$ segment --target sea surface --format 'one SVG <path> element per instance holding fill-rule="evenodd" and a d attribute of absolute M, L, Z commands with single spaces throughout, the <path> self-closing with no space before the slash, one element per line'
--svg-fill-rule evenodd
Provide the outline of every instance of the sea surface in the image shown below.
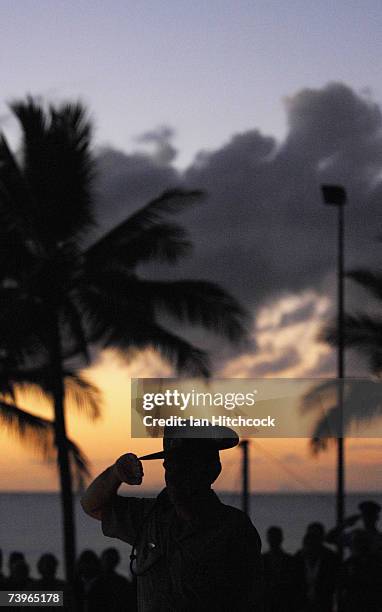
<path fill-rule="evenodd" d="M 7 573 L 7 559 L 10 552 L 16 550 L 24 552 L 33 577 L 37 577 L 36 570 L 36 563 L 40 555 L 45 552 L 53 552 L 61 562 L 62 558 L 61 543 L 61 516 L 59 495 L 55 493 L 8 493 L 0 493 L 0 547 L 3 552 L 5 573 Z M 251 496 L 250 504 L 252 520 L 259 532 L 263 542 L 263 549 L 266 548 L 265 532 L 270 525 L 278 525 L 283 528 L 285 537 L 284 544 L 286 550 L 293 553 L 299 548 L 307 523 L 320 520 L 327 528 L 333 526 L 335 518 L 335 499 L 333 494 L 274 494 L 256 494 Z M 76 512 L 78 551 L 90 548 L 99 553 L 106 547 L 115 546 L 120 550 L 122 560 L 120 568 L 121 573 L 129 576 L 129 546 L 117 540 L 103 536 L 99 522 L 90 518 L 85 515 L 76 498 Z M 347 495 L 346 506 L 348 515 L 357 512 L 357 504 L 364 499 L 373 499 L 382 505 L 382 494 L 370 493 L 355 493 Z M 226 503 L 240 508 L 240 496 L 236 494 L 218 492 L 220 498 Z M 62 562 L 58 573 L 62 575 Z"/>

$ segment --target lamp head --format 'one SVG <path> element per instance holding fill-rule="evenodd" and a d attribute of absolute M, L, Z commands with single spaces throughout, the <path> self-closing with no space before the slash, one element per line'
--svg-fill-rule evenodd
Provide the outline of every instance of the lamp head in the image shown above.
<path fill-rule="evenodd" d="M 323 199 L 325 204 L 335 206 L 343 206 L 346 202 L 346 191 L 343 186 L 335 185 L 322 185 L 321 188 Z"/>

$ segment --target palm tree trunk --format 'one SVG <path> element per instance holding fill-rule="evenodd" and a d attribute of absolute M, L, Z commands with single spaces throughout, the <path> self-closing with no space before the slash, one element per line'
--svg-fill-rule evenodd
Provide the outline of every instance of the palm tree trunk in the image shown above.
<path fill-rule="evenodd" d="M 52 378 L 52 392 L 54 405 L 55 427 L 55 442 L 57 449 L 57 458 L 60 481 L 60 485 L 63 525 L 64 558 L 66 579 L 69 587 L 69 592 L 73 594 L 75 564 L 76 554 L 74 512 L 73 503 L 72 478 L 69 459 L 64 408 L 65 400 L 65 392 L 63 372 L 61 342 L 58 316 L 56 312 L 52 318 L 50 345 L 50 366 Z"/>

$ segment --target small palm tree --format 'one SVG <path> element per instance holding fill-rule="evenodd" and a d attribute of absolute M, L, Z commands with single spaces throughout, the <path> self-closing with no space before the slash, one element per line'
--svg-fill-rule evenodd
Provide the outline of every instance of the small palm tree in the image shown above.
<path fill-rule="evenodd" d="M 305 396 L 302 403 L 303 411 L 319 410 L 325 402 L 328 408 L 316 423 L 312 438 L 313 449 L 317 452 L 327 446 L 327 442 L 341 424 L 345 432 L 349 431 L 351 427 L 370 422 L 382 415 L 382 403 L 381 390 L 379 378 L 382 372 L 382 318 L 377 314 L 358 313 L 346 315 L 344 325 L 345 347 L 357 349 L 367 360 L 370 370 L 377 380 L 363 381 L 347 381 L 344 389 L 343 410 L 337 405 L 338 384 L 335 380 L 316 385 Z M 360 269 L 347 273 L 348 277 L 360 285 L 378 300 L 382 300 L 382 274 Z M 331 345 L 336 347 L 338 341 L 337 328 L 334 323 L 330 323 L 323 331 L 320 338 Z"/>
<path fill-rule="evenodd" d="M 315 423 L 311 437 L 311 445 L 313 452 L 317 454 L 328 447 L 329 442 L 333 441 L 338 437 L 368 425 L 382 416 L 382 389 L 380 380 L 350 379 L 343 383 L 335 379 L 313 385 L 304 396 L 301 401 L 301 412 L 306 413 L 313 412 L 320 415 Z M 341 386 L 342 406 L 338 401 Z"/>
<path fill-rule="evenodd" d="M 65 408 L 65 371 L 69 364 L 76 370 L 90 363 L 91 353 L 89 347 L 112 348 L 126 355 L 133 348 L 154 347 L 179 371 L 207 377 L 210 369 L 207 353 L 163 326 L 160 315 L 165 313 L 186 324 L 199 325 L 231 341 L 240 341 L 246 334 L 248 316 L 234 298 L 216 284 L 194 280 L 168 282 L 144 280 L 137 273 L 137 265 L 154 260 L 175 263 L 189 251 L 191 246 L 185 231 L 178 225 L 167 220 L 168 215 L 180 212 L 204 195 L 199 191 L 189 191 L 177 188 L 167 191 L 146 205 L 89 247 L 85 248 L 96 222 L 94 210 L 94 192 L 95 160 L 91 150 L 91 126 L 82 104 L 71 104 L 46 108 L 32 98 L 10 105 L 23 133 L 20 155 L 13 154 L 3 135 L 0 141 L 0 294 L 0 341 L 8 347 L 18 366 L 38 368 L 44 372 L 45 383 L 53 402 L 55 440 L 60 477 L 63 514 L 66 574 L 69 581 L 73 578 L 75 551 L 70 447 L 66 431 Z"/>
<path fill-rule="evenodd" d="M 345 318 L 345 330 L 346 346 L 358 350 L 367 360 L 371 372 L 379 377 L 382 372 L 382 317 L 377 314 L 370 314 L 365 313 L 348 314 Z M 371 296 L 377 300 L 382 300 L 382 274 L 378 272 L 374 272 L 362 269 L 358 269 L 348 273 L 347 276 L 366 290 Z M 333 345 L 337 345 L 337 336 L 335 327 L 331 325 L 324 331 L 323 338 Z"/>

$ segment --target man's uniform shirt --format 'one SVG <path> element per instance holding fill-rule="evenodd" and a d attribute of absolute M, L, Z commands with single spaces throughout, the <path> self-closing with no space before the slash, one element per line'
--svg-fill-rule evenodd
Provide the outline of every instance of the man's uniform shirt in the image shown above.
<path fill-rule="evenodd" d="M 239 611 L 260 611 L 263 594 L 261 542 L 257 531 L 245 513 L 221 502 L 212 490 L 208 498 L 201 506 L 197 520 L 185 521 L 179 518 L 165 488 L 157 498 L 142 498 L 115 496 L 105 509 L 102 516 L 102 527 L 104 535 L 121 539 L 136 548 L 136 561 L 134 567 L 137 576 L 139 612 L 184 612 L 200 610 Z"/>

